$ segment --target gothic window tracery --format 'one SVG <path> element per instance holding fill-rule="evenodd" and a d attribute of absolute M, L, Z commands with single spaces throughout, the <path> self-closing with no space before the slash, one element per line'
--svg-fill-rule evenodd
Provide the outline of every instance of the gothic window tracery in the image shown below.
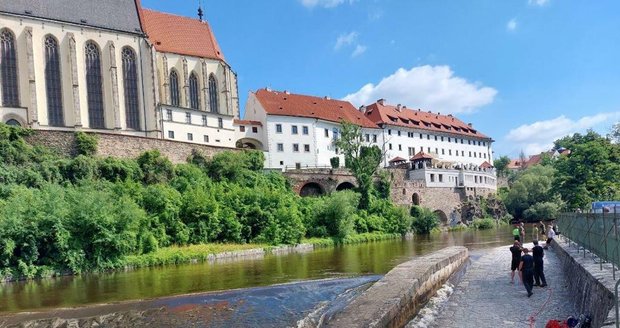
<path fill-rule="evenodd" d="M 89 127 L 94 128 L 105 128 L 102 81 L 101 58 L 99 47 L 94 42 L 90 41 L 85 44 L 86 71 L 87 93 L 88 103 Z"/>
<path fill-rule="evenodd" d="M 209 103 L 210 111 L 215 113 L 219 113 L 218 93 L 217 82 L 214 75 L 212 73 L 209 77 Z"/>
<path fill-rule="evenodd" d="M 169 79 L 170 83 L 170 93 L 171 105 L 174 106 L 179 106 L 180 101 L 179 96 L 180 98 L 179 89 L 178 75 L 176 71 L 177 70 L 172 69 L 170 73 Z"/>
<path fill-rule="evenodd" d="M 0 32 L 0 81 L 2 85 L 2 105 L 5 106 L 19 107 L 18 77 L 17 70 L 17 66 L 16 47 L 14 34 L 9 29 L 2 29 Z"/>
<path fill-rule="evenodd" d="M 127 128 L 138 130 L 140 129 L 139 110 L 138 80 L 137 76 L 136 53 L 129 47 L 124 47 L 121 52 L 123 69 L 123 77 L 124 93 L 126 117 L 126 122 Z"/>
<path fill-rule="evenodd" d="M 46 94 L 48 113 L 49 126 L 64 126 L 64 118 L 62 98 L 62 89 L 60 63 L 60 58 L 58 42 L 53 36 L 50 35 L 45 38 L 44 48 L 45 46 L 45 72 Z"/>
<path fill-rule="evenodd" d="M 189 82 L 190 104 L 190 108 L 198 110 L 199 108 L 200 101 L 199 94 L 198 79 L 195 73 L 193 72 L 192 72 L 189 78 Z"/>

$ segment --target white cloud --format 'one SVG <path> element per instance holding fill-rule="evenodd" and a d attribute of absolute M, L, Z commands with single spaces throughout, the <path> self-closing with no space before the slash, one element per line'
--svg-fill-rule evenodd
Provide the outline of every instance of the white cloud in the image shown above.
<path fill-rule="evenodd" d="M 358 44 L 354 50 L 351 55 L 352 57 L 356 57 L 364 53 L 367 49 L 367 47 L 362 45 Z"/>
<path fill-rule="evenodd" d="M 466 79 L 456 76 L 449 66 L 432 66 L 426 65 L 412 68 L 408 70 L 400 68 L 394 73 L 384 78 L 376 85 L 369 83 L 360 88 L 357 92 L 347 95 L 344 99 L 358 106 L 371 103 L 381 98 L 385 98 L 391 104 L 404 104 L 411 108 L 418 108 L 446 114 L 451 113 L 465 113 L 472 112 L 479 108 L 492 102 L 497 92 L 494 88 L 481 86 L 476 83 L 470 83 Z"/>
<path fill-rule="evenodd" d="M 507 30 L 511 31 L 515 31 L 517 27 L 517 23 L 518 24 L 515 18 L 509 20 L 506 26 Z"/>
<path fill-rule="evenodd" d="M 616 122 L 620 117 L 620 112 L 612 112 L 610 113 L 600 113 L 593 116 L 586 116 L 577 120 L 573 120 L 563 115 L 549 120 L 539 121 L 529 124 L 522 125 L 510 131 L 506 136 L 506 140 L 511 143 L 515 147 L 521 148 L 512 150 L 522 150 L 528 155 L 536 154 L 551 148 L 554 141 L 564 136 L 579 132 L 583 132 L 586 130 L 607 122 Z"/>
<path fill-rule="evenodd" d="M 546 5 L 549 1 L 550 0 L 528 0 L 528 4 L 538 6 L 542 6 Z"/>
<path fill-rule="evenodd" d="M 347 34 L 341 34 L 337 39 L 334 48 L 334 50 L 338 50 L 342 48 L 343 46 L 347 46 L 351 45 L 356 41 L 358 37 L 358 33 L 354 31 Z"/>
<path fill-rule="evenodd" d="M 345 3 L 353 4 L 356 0 L 301 0 L 301 4 L 306 7 L 309 8 L 319 7 L 328 8 L 333 8 Z"/>

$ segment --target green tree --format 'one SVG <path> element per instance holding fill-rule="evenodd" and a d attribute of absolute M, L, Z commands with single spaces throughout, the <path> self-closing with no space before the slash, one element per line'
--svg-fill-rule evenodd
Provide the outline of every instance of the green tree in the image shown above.
<path fill-rule="evenodd" d="M 614 123 L 609 134 L 608 137 L 610 139 L 615 143 L 618 144 L 620 144 L 620 122 Z"/>
<path fill-rule="evenodd" d="M 551 166 L 535 165 L 519 173 L 507 194 L 505 196 L 504 201 L 507 209 L 516 219 L 524 218 L 524 212 L 533 205 L 543 202 L 553 202 L 557 204 L 561 204 L 558 194 L 553 192 L 552 187 L 556 170 Z"/>
<path fill-rule="evenodd" d="M 428 234 L 434 229 L 439 226 L 439 220 L 437 214 L 431 210 L 427 208 L 423 208 L 419 206 L 414 205 L 411 209 L 411 214 L 413 217 L 412 224 L 412 228 L 416 234 Z"/>
<path fill-rule="evenodd" d="M 496 169 L 498 177 L 499 176 L 506 176 L 507 172 L 507 166 L 510 162 L 511 161 L 509 157 L 507 156 L 502 156 L 494 160 L 493 164 Z"/>
<path fill-rule="evenodd" d="M 364 144 L 361 127 L 348 122 L 342 121 L 342 125 L 340 137 L 334 141 L 334 145 L 344 153 L 345 157 L 345 167 L 349 168 L 356 179 L 361 197 L 359 204 L 359 208 L 364 209 L 368 208 L 370 204 L 370 198 L 373 187 L 373 178 L 378 169 L 381 162 L 382 153 L 380 148 L 375 145 L 369 146 Z"/>

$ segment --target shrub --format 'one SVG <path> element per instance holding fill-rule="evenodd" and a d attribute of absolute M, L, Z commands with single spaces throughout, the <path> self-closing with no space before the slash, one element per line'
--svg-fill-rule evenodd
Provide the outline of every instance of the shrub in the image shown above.
<path fill-rule="evenodd" d="M 340 167 L 340 158 L 338 157 L 333 157 L 331 158 L 330 159 L 331 168 L 336 169 Z"/>
<path fill-rule="evenodd" d="M 470 227 L 477 230 L 482 230 L 491 229 L 496 227 L 496 223 L 494 219 L 487 217 L 488 218 L 479 219 L 475 219 L 470 223 L 469 227 Z"/>
<path fill-rule="evenodd" d="M 162 156 L 158 150 L 151 150 L 143 153 L 137 159 L 138 164 L 143 173 L 143 179 L 146 184 L 166 183 L 173 177 L 173 165 L 168 159 Z"/>
<path fill-rule="evenodd" d="M 415 233 L 422 234 L 427 234 L 439 226 L 439 220 L 437 216 L 434 212 L 429 209 L 416 206 L 412 206 L 411 213 L 415 215 L 412 221 L 412 228 Z"/>
<path fill-rule="evenodd" d="M 98 173 L 99 177 L 106 180 L 114 182 L 119 181 L 136 181 L 142 179 L 142 172 L 136 161 L 108 157 L 97 162 Z"/>
<path fill-rule="evenodd" d="M 97 137 L 93 134 L 89 134 L 79 131 L 75 133 L 75 140 L 76 150 L 78 155 L 91 156 L 96 155 L 98 142 Z"/>

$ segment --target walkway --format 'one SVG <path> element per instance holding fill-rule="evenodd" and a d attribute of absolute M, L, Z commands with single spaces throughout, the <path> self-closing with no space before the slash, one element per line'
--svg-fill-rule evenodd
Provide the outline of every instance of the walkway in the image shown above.
<path fill-rule="evenodd" d="M 530 327 L 530 316 L 536 315 L 533 327 L 544 327 L 547 321 L 553 319 L 565 319 L 570 315 L 578 315 L 566 287 L 567 284 L 558 259 L 553 250 L 545 251 L 545 273 L 549 287 L 545 288 L 534 287 L 534 295 L 529 299 L 524 287 L 516 275 L 514 285 L 510 284 L 510 266 L 511 256 L 508 245 L 496 248 L 480 251 L 475 251 L 470 254 L 472 262 L 458 285 L 454 288 L 454 292 L 432 323 L 430 327 L 470 327 L 474 328 L 491 327 Z M 531 249 L 532 243 L 524 245 Z"/>

